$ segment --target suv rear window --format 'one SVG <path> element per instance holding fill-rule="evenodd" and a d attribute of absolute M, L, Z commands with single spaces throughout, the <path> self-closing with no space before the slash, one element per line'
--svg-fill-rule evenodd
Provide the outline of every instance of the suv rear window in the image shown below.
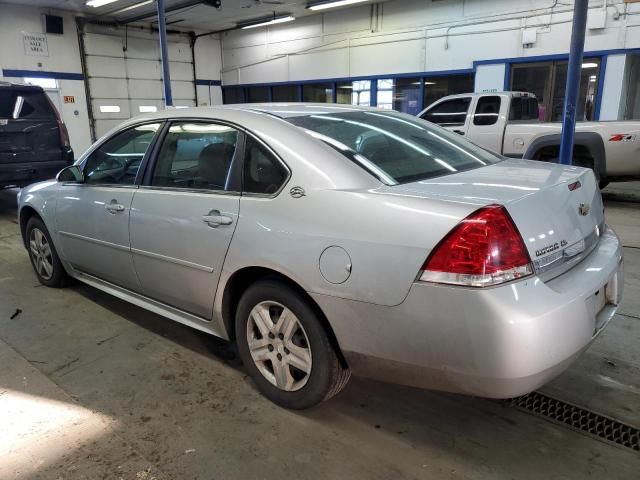
<path fill-rule="evenodd" d="M 462 139 L 458 135 L 410 116 L 391 112 L 359 111 L 352 111 L 341 113 L 326 113 L 289 117 L 285 119 L 333 147 L 350 160 L 356 163 L 385 183 L 392 184 L 412 182 L 477 168 L 501 161 L 500 157 Z"/>
<path fill-rule="evenodd" d="M 5 89 L 0 88 L 0 119 L 50 119 L 54 117 L 53 111 L 45 93 L 41 91 L 33 90 Z"/>

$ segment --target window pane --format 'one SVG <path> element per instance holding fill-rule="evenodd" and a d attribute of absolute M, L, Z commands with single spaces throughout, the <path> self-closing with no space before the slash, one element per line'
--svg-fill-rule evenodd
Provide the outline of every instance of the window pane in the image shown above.
<path fill-rule="evenodd" d="M 462 126 L 465 124 L 467 112 L 471 101 L 471 97 L 464 97 L 445 101 L 428 110 L 422 117 L 424 119 L 442 126 L 447 126 L 451 127 L 458 126 Z"/>
<path fill-rule="evenodd" d="M 194 189 L 226 190 L 228 174 L 235 150 L 237 139 L 237 130 L 224 125 L 209 123 L 175 123 L 170 128 L 159 152 L 152 180 L 152 185 L 166 187 Z"/>
<path fill-rule="evenodd" d="M 24 118 L 33 119 L 53 119 L 54 113 L 46 96 L 43 92 L 30 89 L 17 89 L 11 88 L 0 91 L 0 119 L 20 119 Z"/>
<path fill-rule="evenodd" d="M 129 185 L 134 183 L 140 165 L 148 148 L 160 125 L 160 123 L 142 125 L 122 132 L 109 139 L 90 155 L 86 163 L 84 169 L 85 183 L 92 184 L 112 184 Z"/>
<path fill-rule="evenodd" d="M 585 120 L 592 120 L 599 73 L 600 59 L 588 59 L 584 58 L 581 71 L 578 102 L 576 106 L 576 118 L 578 121 Z M 561 62 L 556 62 L 550 121 L 561 121 L 563 117 L 568 64 L 565 60 Z"/>
<path fill-rule="evenodd" d="M 475 124 L 473 125 L 484 126 L 494 125 L 498 121 L 501 99 L 499 96 L 485 96 L 479 98 L 477 104 L 473 122 Z"/>
<path fill-rule="evenodd" d="M 393 109 L 393 91 L 394 79 L 381 79 L 377 81 L 377 86 L 378 90 L 377 95 L 377 107 L 385 109 Z"/>
<path fill-rule="evenodd" d="M 415 115 L 420 112 L 420 78 L 401 78 L 394 81 L 393 100 L 393 109 L 399 111 Z"/>
<path fill-rule="evenodd" d="M 515 65 L 512 70 L 511 90 L 532 93 L 535 95 L 540 106 L 539 111 L 540 118 L 543 120 L 547 117 L 546 107 L 545 106 L 550 94 L 549 89 L 549 81 L 551 74 L 551 64 L 528 64 L 526 65 Z"/>
<path fill-rule="evenodd" d="M 247 89 L 248 93 L 248 97 L 247 102 L 250 103 L 263 103 L 269 101 L 269 88 L 264 86 L 258 87 L 250 87 Z"/>
<path fill-rule="evenodd" d="M 625 108 L 625 119 L 640 119 L 640 55 L 629 55 L 627 61 L 629 73 L 628 87 L 628 91 Z"/>
<path fill-rule="evenodd" d="M 272 98 L 274 102 L 298 102 L 298 85 L 281 85 L 279 86 L 272 86 Z"/>
<path fill-rule="evenodd" d="M 268 194 L 273 194 L 277 192 L 287 177 L 287 171 L 260 143 L 251 137 L 247 135 L 245 162 L 243 173 L 243 191 L 251 193 Z"/>
<path fill-rule="evenodd" d="M 534 121 L 539 119 L 539 108 L 537 99 L 533 97 L 512 97 L 509 115 L 509 121 Z"/>
<path fill-rule="evenodd" d="M 223 87 L 223 100 L 224 104 L 245 103 L 244 95 L 242 87 Z"/>
<path fill-rule="evenodd" d="M 425 83 L 424 106 L 427 107 L 439 99 L 448 95 L 467 93 L 473 92 L 474 88 L 474 78 L 473 74 L 464 74 L 462 75 L 455 75 L 436 77 L 429 77 L 425 78 Z"/>
<path fill-rule="evenodd" d="M 337 83 L 337 104 L 348 104 L 366 106 L 370 106 L 370 97 L 371 81 L 367 80 L 361 80 L 359 81 Z"/>
<path fill-rule="evenodd" d="M 324 141 L 342 154 L 347 158 L 383 181 L 405 183 L 480 167 L 499 161 L 499 157 L 483 149 L 463 140 L 456 134 L 432 127 L 425 123 L 412 117 L 392 112 L 366 112 L 359 111 L 325 114 L 303 115 L 286 119 L 287 121 L 313 133 L 314 137 Z"/>
<path fill-rule="evenodd" d="M 332 94 L 333 85 L 330 83 L 323 83 L 319 84 L 307 84 L 303 85 L 303 102 L 326 103 L 333 103 L 333 92 Z"/>

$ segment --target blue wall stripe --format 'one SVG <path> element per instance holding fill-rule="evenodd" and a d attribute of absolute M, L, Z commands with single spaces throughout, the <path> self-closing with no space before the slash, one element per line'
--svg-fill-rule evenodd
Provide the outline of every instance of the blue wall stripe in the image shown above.
<path fill-rule="evenodd" d="M 2 72 L 4 77 L 22 77 L 45 78 L 52 78 L 60 80 L 84 80 L 84 75 L 80 73 L 55 72 L 49 71 L 35 71 L 27 70 L 7 69 L 3 69 Z"/>
<path fill-rule="evenodd" d="M 196 79 L 195 81 L 196 85 L 201 86 L 220 86 L 221 84 L 221 80 L 212 80 L 200 79 Z"/>

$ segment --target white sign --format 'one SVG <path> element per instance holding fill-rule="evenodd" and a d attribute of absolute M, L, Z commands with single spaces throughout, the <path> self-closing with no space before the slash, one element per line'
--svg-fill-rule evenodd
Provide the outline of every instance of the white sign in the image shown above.
<path fill-rule="evenodd" d="M 24 50 L 26 55 L 35 56 L 49 56 L 47 38 L 46 34 L 38 33 L 32 33 L 22 32 L 24 45 Z"/>

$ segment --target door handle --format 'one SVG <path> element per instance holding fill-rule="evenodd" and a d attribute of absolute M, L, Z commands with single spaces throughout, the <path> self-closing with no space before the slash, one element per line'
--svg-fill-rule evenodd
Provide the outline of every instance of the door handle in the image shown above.
<path fill-rule="evenodd" d="M 117 203 L 115 199 L 105 206 L 106 210 L 113 214 L 120 213 L 118 212 L 122 212 L 125 210 L 125 206 Z"/>
<path fill-rule="evenodd" d="M 458 129 L 454 130 L 453 131 L 453 132 L 463 136 L 465 135 L 464 131 L 460 130 L 456 130 Z"/>
<path fill-rule="evenodd" d="M 233 221 L 231 217 L 220 214 L 222 213 L 218 210 L 212 210 L 206 215 L 202 216 L 202 220 L 209 226 L 213 228 L 223 225 L 231 225 Z"/>

